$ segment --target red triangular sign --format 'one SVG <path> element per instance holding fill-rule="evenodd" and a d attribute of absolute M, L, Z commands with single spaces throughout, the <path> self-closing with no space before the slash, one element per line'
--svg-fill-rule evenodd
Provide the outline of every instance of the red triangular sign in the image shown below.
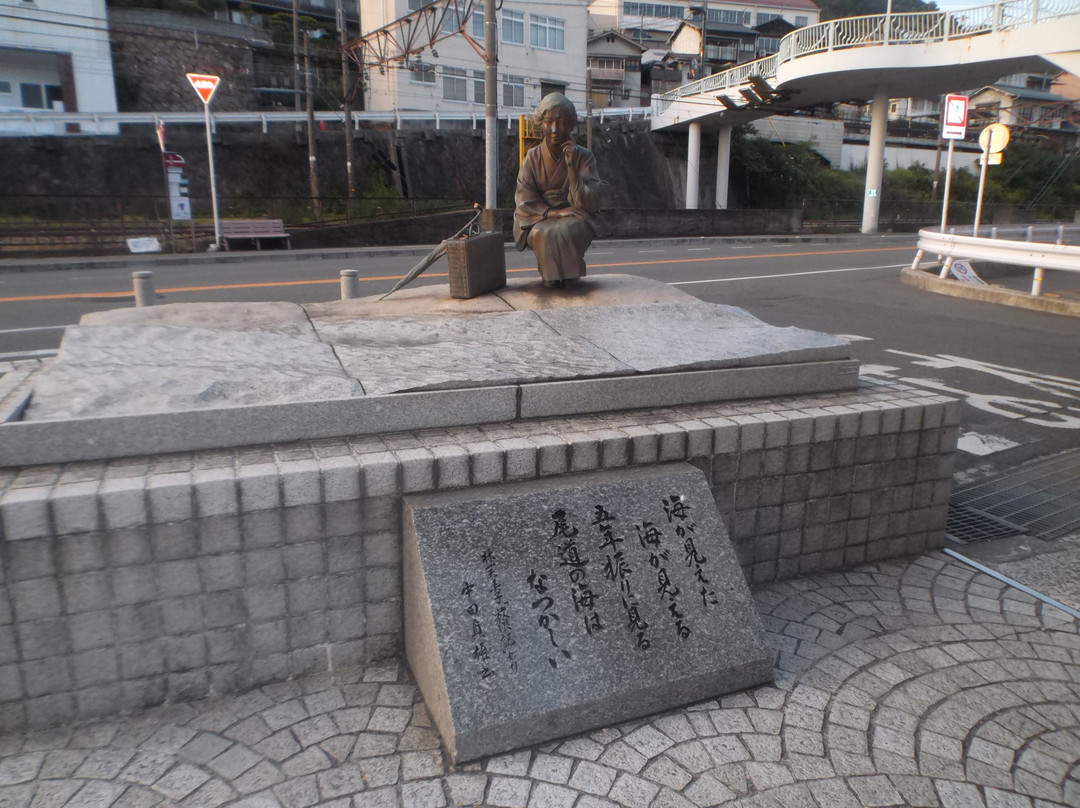
<path fill-rule="evenodd" d="M 211 75 L 189 73 L 185 75 L 204 103 L 208 104 L 220 81 L 220 77 Z"/>

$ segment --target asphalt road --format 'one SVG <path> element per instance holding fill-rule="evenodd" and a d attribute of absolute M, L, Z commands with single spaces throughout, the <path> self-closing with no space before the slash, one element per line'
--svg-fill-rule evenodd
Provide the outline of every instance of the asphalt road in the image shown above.
<path fill-rule="evenodd" d="M 893 377 L 925 389 L 950 393 L 965 401 L 957 478 L 962 481 L 1080 445 L 1080 323 L 1076 319 L 935 295 L 901 285 L 898 271 L 914 257 L 914 236 L 881 236 L 826 242 L 597 242 L 588 254 L 590 273 L 630 273 L 668 282 L 705 301 L 741 306 L 770 324 L 796 326 L 848 336 L 865 375 Z M 233 300 L 306 302 L 336 299 L 340 269 L 359 269 L 362 294 L 383 294 L 420 256 L 389 251 L 361 257 L 288 255 L 288 260 L 224 263 L 209 260 L 184 266 L 152 266 L 160 303 Z M 0 358 L 57 348 L 62 326 L 76 322 L 84 312 L 131 305 L 130 271 L 153 264 L 153 258 L 144 265 L 70 270 L 4 272 L 0 266 Z M 511 276 L 535 277 L 531 256 L 513 253 L 506 259 Z M 445 283 L 445 261 L 438 262 L 415 283 Z"/>

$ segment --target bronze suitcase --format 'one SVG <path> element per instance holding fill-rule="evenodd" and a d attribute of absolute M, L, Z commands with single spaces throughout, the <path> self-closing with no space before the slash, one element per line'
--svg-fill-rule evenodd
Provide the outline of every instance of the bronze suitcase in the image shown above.
<path fill-rule="evenodd" d="M 505 246 L 503 233 L 499 232 L 488 232 L 447 242 L 450 294 L 452 298 L 468 299 L 506 286 Z"/>

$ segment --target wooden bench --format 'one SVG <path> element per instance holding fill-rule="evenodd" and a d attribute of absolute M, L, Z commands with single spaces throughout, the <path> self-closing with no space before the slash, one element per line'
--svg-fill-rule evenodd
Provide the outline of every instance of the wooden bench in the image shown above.
<path fill-rule="evenodd" d="M 257 250 L 261 250 L 261 242 L 266 239 L 285 240 L 286 248 L 291 249 L 291 235 L 285 231 L 283 220 L 277 219 L 230 219 L 220 221 L 221 238 L 224 247 L 228 252 L 231 240 L 244 240 L 251 241 Z"/>

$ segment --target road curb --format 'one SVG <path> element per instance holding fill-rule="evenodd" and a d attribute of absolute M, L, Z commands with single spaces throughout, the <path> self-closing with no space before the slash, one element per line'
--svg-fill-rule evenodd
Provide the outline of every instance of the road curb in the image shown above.
<path fill-rule="evenodd" d="M 951 279 L 943 279 L 931 273 L 906 267 L 901 271 L 901 281 L 905 284 L 922 290 L 950 296 L 1072 317 L 1080 317 L 1080 303 L 1042 296 L 1035 297 L 1029 294 L 993 285 L 982 286 Z"/>

